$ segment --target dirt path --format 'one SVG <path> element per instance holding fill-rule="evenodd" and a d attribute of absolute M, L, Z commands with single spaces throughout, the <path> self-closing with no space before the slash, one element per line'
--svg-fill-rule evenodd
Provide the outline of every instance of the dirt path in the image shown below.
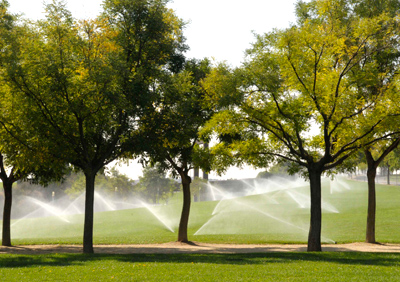
<path fill-rule="evenodd" d="M 279 252 L 306 252 L 306 245 L 288 244 L 273 244 L 259 245 L 237 244 L 212 244 L 196 242 L 189 244 L 174 242 L 169 243 L 159 244 L 129 245 L 98 245 L 94 246 L 95 253 L 114 254 L 156 254 L 199 253 L 256 253 Z M 82 245 L 22 245 L 20 246 L 6 247 L 0 246 L 0 254 L 38 254 L 61 253 L 82 253 Z M 387 252 L 400 253 L 400 244 L 378 244 L 356 243 L 342 244 L 323 245 L 321 250 L 336 252 L 342 251 L 349 252 Z"/>

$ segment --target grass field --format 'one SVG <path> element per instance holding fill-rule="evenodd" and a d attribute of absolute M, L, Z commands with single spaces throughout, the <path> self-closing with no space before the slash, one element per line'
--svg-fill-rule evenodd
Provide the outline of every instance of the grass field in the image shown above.
<path fill-rule="evenodd" d="M 193 241 L 220 243 L 306 243 L 309 224 L 309 207 L 300 208 L 285 194 L 275 194 L 274 201 L 278 200 L 279 204 L 272 203 L 270 196 L 266 194 L 245 197 L 238 199 L 228 199 L 221 202 L 215 201 L 193 203 L 189 223 L 189 239 Z M 143 208 L 96 213 L 94 224 L 94 244 L 162 243 L 176 240 L 176 233 L 182 203 L 178 200 L 168 205 L 154 207 L 155 213 L 161 217 L 175 232 L 172 232 L 148 210 Z M 351 190 L 331 188 L 332 183 L 325 181 L 323 188 L 323 201 L 339 212 L 323 211 L 322 239 L 326 243 L 336 242 L 341 243 L 363 241 L 365 237 L 367 189 L 366 183 L 346 180 L 346 185 Z M 12 243 L 17 244 L 82 244 L 83 215 L 71 215 L 66 218 L 68 223 L 56 217 L 50 217 L 13 221 L 12 230 Z M 395 186 L 377 185 L 377 223 L 376 230 L 377 240 L 381 242 L 400 242 L 400 187 Z M 307 186 L 296 189 L 300 196 L 308 192 Z"/>
<path fill-rule="evenodd" d="M 268 254 L 211 254 L 203 255 L 199 254 L 141 255 L 93 255 L 67 254 L 41 255 L 30 256 L 24 255 L 0 255 L 0 277 L 3 277 L 3 281 L 400 281 L 400 254 L 337 253 L 270 253 Z"/>
<path fill-rule="evenodd" d="M 0 254 L 0 277 L 2 281 L 400 281 L 400 254 L 378 253 L 325 252 L 323 253 L 275 253 L 253 254 L 144 254 L 116 255 L 96 254 L 92 255 L 76 254 L 23 255 Z M 299 208 L 284 194 L 276 194 L 273 199 L 281 203 L 276 206 L 268 195 L 259 195 L 221 201 L 193 203 L 190 220 L 189 239 L 195 241 L 221 243 L 275 243 L 306 242 L 309 213 L 307 208 Z M 325 211 L 323 215 L 323 237 L 340 243 L 364 240 L 366 213 L 366 183 L 351 181 L 346 181 L 346 185 L 351 189 L 336 189 L 326 180 L 323 190 L 323 200 L 329 208 L 339 212 Z M 143 208 L 99 213 L 95 213 L 94 244 L 158 243 L 176 240 L 176 232 L 172 232 L 156 218 L 154 214 Z M 55 217 L 28 219 L 14 222 L 12 233 L 14 244 L 54 244 L 65 243 L 82 244 L 83 215 L 73 215 L 65 218 L 68 223 Z M 400 242 L 400 236 L 398 220 L 400 216 L 400 187 L 377 185 L 377 239 L 382 242 Z M 176 230 L 181 206 L 180 201 L 172 201 L 171 205 L 155 207 L 155 212 L 171 229 Z M 297 192 L 305 193 L 308 187 L 300 187 Z M 196 231 L 202 235 L 195 235 Z"/>

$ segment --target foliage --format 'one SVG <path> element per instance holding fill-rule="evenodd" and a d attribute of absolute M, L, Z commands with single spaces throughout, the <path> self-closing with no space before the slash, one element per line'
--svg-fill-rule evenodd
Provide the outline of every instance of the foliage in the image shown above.
<path fill-rule="evenodd" d="M 261 171 L 263 172 L 259 172 L 257 175 L 257 178 L 262 178 L 267 179 L 272 177 L 274 175 L 268 171 Z"/>
<path fill-rule="evenodd" d="M 19 142 L 22 138 L 27 136 L 26 132 L 20 132 L 24 125 L 24 120 L 19 118 L 18 114 L 24 114 L 23 110 L 18 107 L 10 86 L 8 85 L 7 70 L 7 65 L 15 63 L 15 59 L 13 53 L 16 46 L 15 42 L 20 34 L 21 28 L 18 24 L 17 17 L 8 13 L 8 1 L 0 1 L 0 47 L 1 51 L 0 58 L 0 106 L 1 110 L 0 117 L 0 177 L 4 191 L 4 198 L 2 238 L 2 245 L 11 246 L 10 224 L 12 201 L 12 189 L 13 185 L 16 181 L 29 179 L 32 182 L 40 183 L 44 185 L 51 181 L 60 180 L 67 170 L 66 162 L 55 159 L 45 151 L 40 150 L 33 152 L 30 148 L 31 141 L 28 137 L 23 143 Z M 20 136 L 16 138 L 16 132 Z"/>
<path fill-rule="evenodd" d="M 201 198 L 202 192 L 200 191 L 206 191 L 208 182 L 208 180 L 197 177 L 195 177 L 192 182 L 191 185 L 191 189 L 194 201 L 196 201 L 195 202 L 203 200 Z"/>
<path fill-rule="evenodd" d="M 2 177 L 3 182 L 8 181 L 8 178 L 14 182 L 18 180 L 29 178 L 30 181 L 40 182 L 41 184 L 45 184 L 49 181 L 56 179 L 60 179 L 65 171 L 65 163 L 52 159 L 45 151 L 30 152 L 28 139 L 25 144 L 21 144 L 15 140 L 9 129 L 10 128 L 16 128 L 21 129 L 23 121 L 17 118 L 23 112 L 12 95 L 12 92 L 8 84 L 6 73 L 6 66 L 14 61 L 12 54 L 16 39 L 20 34 L 23 28 L 19 24 L 19 20 L 17 16 L 8 13 L 8 2 L 3 0 L 0 4 L 0 47 L 2 51 L 0 61 L 1 70 L 0 81 L 0 107 L 2 110 L 0 114 L 0 150 Z M 9 173 L 7 178 L 7 172 Z"/>
<path fill-rule="evenodd" d="M 358 166 L 357 166 L 359 170 L 363 173 L 366 173 L 367 168 L 367 164 L 364 162 L 358 163 Z"/>
<path fill-rule="evenodd" d="M 7 131 L 22 144 L 33 151 L 45 153 L 66 163 L 71 164 L 86 175 L 86 206 L 87 217 L 85 221 L 84 252 L 92 252 L 91 244 L 93 220 L 94 181 L 97 172 L 110 162 L 121 157 L 128 151 L 136 153 L 141 152 L 141 124 L 147 110 L 159 93 L 153 87 L 161 77 L 185 49 L 184 39 L 181 35 L 182 23 L 165 5 L 166 1 L 105 1 L 103 15 L 99 19 L 76 21 L 63 3 L 54 1 L 46 6 L 46 19 L 32 23 L 28 22 L 15 39 L 11 60 L 6 63 L 5 70 L 7 86 L 14 103 L 19 104 L 18 113 L 12 113 L 23 122 L 7 126 Z"/>
<path fill-rule="evenodd" d="M 162 201 L 168 200 L 172 193 L 176 188 L 175 181 L 166 177 L 165 173 L 161 172 L 159 168 L 155 167 L 145 167 L 143 170 L 143 176 L 139 178 L 139 183 L 135 187 L 135 192 L 137 192 L 141 198 L 154 204 L 158 204 Z"/>
<path fill-rule="evenodd" d="M 368 83 L 368 75 L 375 64 L 367 59 L 375 52 L 373 41 L 376 34 L 390 34 L 385 40 L 391 40 L 395 29 L 395 25 L 385 18 L 364 19 L 360 22 L 353 17 L 353 22 L 344 24 L 340 19 L 325 19 L 321 14 L 321 18 L 305 20 L 303 25 L 282 31 L 276 31 L 257 38 L 257 41 L 248 52 L 248 60 L 242 68 L 231 71 L 223 65 L 213 71 L 207 84 L 208 90 L 212 95 L 212 101 L 224 106 L 229 98 L 232 105 L 229 112 L 221 112 L 209 126 L 221 134 L 240 137 L 230 143 L 223 142 L 231 147 L 233 152 L 240 152 L 237 157 L 258 166 L 265 167 L 272 157 L 281 157 L 295 164 L 308 167 L 308 163 L 327 159 L 323 170 L 329 170 L 336 166 L 360 147 L 363 138 L 371 135 L 388 114 L 383 105 L 383 97 L 378 93 L 372 99 L 356 93 L 356 89 L 352 85 L 356 82 L 361 83 L 359 77 L 354 77 L 353 71 L 362 72 L 364 83 Z M 329 5 L 328 1 L 320 1 L 319 5 Z M 360 63 L 365 67 L 361 70 L 357 70 Z M 358 120 L 363 125 L 355 128 Z M 216 147 L 225 155 L 224 149 Z M 314 129 L 310 133 L 310 123 Z M 293 166 L 293 171 L 300 169 Z"/>
<path fill-rule="evenodd" d="M 201 143 L 209 140 L 200 140 L 199 131 L 212 116 L 213 110 L 204 103 L 205 92 L 200 83 L 210 71 L 210 62 L 206 59 L 200 61 L 194 60 L 187 61 L 178 73 L 170 73 L 160 84 L 160 91 L 161 95 L 159 100 L 153 104 L 151 117 L 146 124 L 147 128 L 148 140 L 143 159 L 151 164 L 159 163 L 161 169 L 165 171 L 171 171 L 174 176 L 179 175 L 181 179 L 184 200 L 183 203 L 182 213 L 178 235 L 178 241 L 188 242 L 187 229 L 191 202 L 190 187 L 191 179 L 188 172 L 195 167 L 200 168 L 207 172 L 210 170 L 210 164 L 212 159 L 207 146 L 200 147 Z"/>
<path fill-rule="evenodd" d="M 176 74 L 173 74 L 163 82 L 166 84 L 161 85 L 162 95 L 159 100 L 153 107 L 153 115 L 148 125 L 151 129 L 149 148 L 146 149 L 146 158 L 152 163 L 158 162 L 161 169 L 169 170 L 173 173 L 180 174 L 178 167 L 186 171 L 191 169 L 196 166 L 208 171 L 210 168 L 207 150 L 203 150 L 200 145 L 199 130 L 212 115 L 212 110 L 203 104 L 204 92 L 200 84 L 201 81 L 210 70 L 210 62 L 206 59 L 201 61 L 191 60 L 186 62 L 183 70 Z"/>
<path fill-rule="evenodd" d="M 210 96 L 210 103 L 223 109 L 209 124 L 204 134 L 208 135 L 213 129 L 219 134 L 235 136 L 231 142 L 222 142 L 213 149 L 218 159 L 215 163 L 218 170 L 222 171 L 233 162 L 240 164 L 246 162 L 258 167 L 266 167 L 277 158 L 289 161 L 289 173 L 300 173 L 310 179 L 311 199 L 311 222 L 309 244 L 310 250 L 321 250 L 318 241 L 321 215 L 320 180 L 322 173 L 328 174 L 343 170 L 349 157 L 364 146 L 386 137 L 392 133 L 375 134 L 393 126 L 392 115 L 397 115 L 397 109 L 386 105 L 397 103 L 399 92 L 395 83 L 388 86 L 377 81 L 394 81 L 397 74 L 394 67 L 378 68 L 376 58 L 379 54 L 390 55 L 398 46 L 398 19 L 385 13 L 368 17 L 361 17 L 353 10 L 351 1 L 325 0 L 321 1 L 299 2 L 297 11 L 298 23 L 287 29 L 275 31 L 257 36 L 257 40 L 247 52 L 247 59 L 243 66 L 233 70 L 224 65 L 215 68 L 208 78 L 205 87 Z"/>
<path fill-rule="evenodd" d="M 388 167 L 390 170 L 392 172 L 396 170 L 400 169 L 400 150 L 398 147 L 388 154 L 386 158 L 382 161 L 381 165 L 385 167 Z"/>
<path fill-rule="evenodd" d="M 257 176 L 257 178 L 266 178 L 266 179 L 270 178 L 274 176 L 278 176 L 288 178 L 292 177 L 293 179 L 297 177 L 294 175 L 289 175 L 288 170 L 289 172 L 290 163 L 286 162 L 287 161 L 278 160 L 278 162 L 277 162 L 273 165 L 266 171 L 260 172 Z"/>
<path fill-rule="evenodd" d="M 110 194 L 114 193 L 118 198 L 123 199 L 127 199 L 134 194 L 134 185 L 135 185 L 134 181 L 130 179 L 127 175 L 121 173 L 114 167 L 113 167 L 106 171 L 106 176 L 102 182 L 100 183 L 99 188 L 106 191 Z"/>
<path fill-rule="evenodd" d="M 103 194 L 114 197 L 116 195 L 122 199 L 126 199 L 134 194 L 134 182 L 125 175 L 121 173 L 114 167 L 107 171 L 102 171 L 98 173 L 95 184 L 96 190 Z M 79 172 L 70 175 L 66 180 L 69 182 L 67 187 L 64 188 L 66 194 L 73 198 L 82 194 L 85 190 L 85 177 L 83 173 Z"/>
<path fill-rule="evenodd" d="M 31 133 L 36 135 L 30 139 L 40 140 L 37 145 L 45 143 L 41 148 L 83 170 L 93 161 L 96 171 L 106 164 L 122 155 L 129 145 L 131 151 L 135 141 L 134 135 L 138 128 L 140 118 L 157 93 L 151 87 L 161 73 L 163 66 L 167 66 L 184 48 L 180 34 L 182 23 L 165 6 L 164 1 L 106 1 L 104 6 L 105 10 L 102 19 L 75 21 L 63 3 L 55 2 L 46 6 L 47 18 L 29 26 L 25 33 L 18 37 L 19 41 L 14 55 L 19 59 L 8 64 L 8 74 L 11 81 L 10 85 L 12 93 L 19 94 L 18 99 L 27 119 L 32 127 Z"/>

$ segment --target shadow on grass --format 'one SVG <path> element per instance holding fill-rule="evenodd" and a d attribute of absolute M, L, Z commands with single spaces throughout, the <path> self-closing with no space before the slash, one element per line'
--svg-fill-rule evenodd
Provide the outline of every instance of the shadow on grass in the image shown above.
<path fill-rule="evenodd" d="M 400 266 L 400 254 L 388 253 L 367 253 L 345 252 L 333 252 L 331 253 L 271 253 L 239 254 L 122 254 L 96 254 L 92 255 L 78 254 L 59 254 L 37 255 L 18 255 L 10 254 L 0 255 L 0 267 L 5 268 L 30 267 L 45 266 L 65 266 L 84 265 L 85 263 L 97 261 L 114 261 L 130 263 L 192 263 L 215 264 L 240 265 L 286 264 L 303 262 L 308 263 L 312 262 L 319 263 L 329 263 L 345 265 L 363 265 L 386 266 Z"/>

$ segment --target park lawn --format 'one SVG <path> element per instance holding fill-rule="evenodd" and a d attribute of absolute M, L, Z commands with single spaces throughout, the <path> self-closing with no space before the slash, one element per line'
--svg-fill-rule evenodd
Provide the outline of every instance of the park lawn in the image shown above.
<path fill-rule="evenodd" d="M 306 243 L 309 225 L 309 208 L 300 208 L 284 193 L 277 193 L 274 198 L 280 201 L 280 205 L 274 205 L 268 194 L 255 195 L 236 199 L 227 199 L 223 201 L 194 202 L 191 209 L 188 232 L 189 240 L 210 243 L 240 243 L 251 244 L 274 243 Z M 170 205 L 153 206 L 154 211 L 161 217 L 164 224 L 159 220 L 149 210 L 142 208 L 96 213 L 94 221 L 94 244 L 138 244 L 171 242 L 177 240 L 177 230 L 182 203 L 178 201 L 171 201 Z M 329 204 L 328 208 L 333 207 L 336 211 L 323 210 L 322 225 L 322 242 L 327 243 L 344 243 L 364 241 L 366 224 L 367 200 L 367 184 L 362 182 L 343 180 L 349 189 L 336 187 L 337 191 L 331 194 L 332 184 L 327 179 L 323 184 L 323 201 Z M 62 219 L 55 217 L 15 220 L 13 222 L 11 235 L 13 245 L 30 244 L 82 244 L 83 224 L 83 215 L 69 215 Z M 377 210 L 376 237 L 379 242 L 400 243 L 400 228 L 398 222 L 400 215 L 400 186 L 377 185 Z M 304 195 L 310 189 L 306 186 L 296 190 Z M 197 233 L 202 227 L 206 232 Z"/>
<path fill-rule="evenodd" d="M 97 254 L 93 255 L 73 254 L 22 255 L 0 255 L 0 278 L 4 281 L 400 281 L 400 254 L 376 253 L 331 252 L 323 253 L 275 253 L 253 254 L 161 254 L 113 255 Z"/>

